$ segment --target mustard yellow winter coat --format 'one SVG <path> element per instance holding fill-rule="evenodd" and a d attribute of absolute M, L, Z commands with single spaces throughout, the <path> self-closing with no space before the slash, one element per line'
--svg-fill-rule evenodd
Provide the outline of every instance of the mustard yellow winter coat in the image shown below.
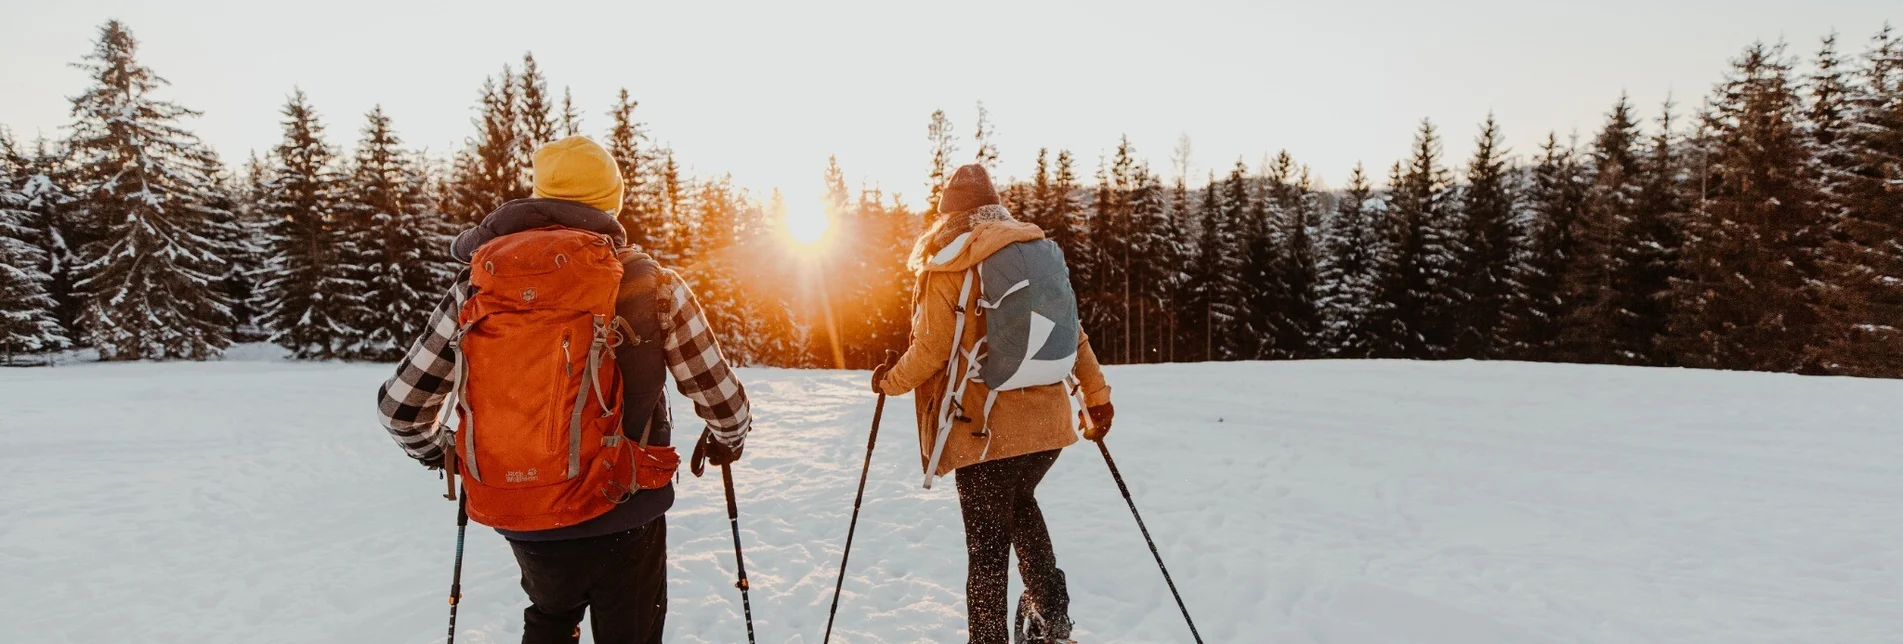
<path fill-rule="evenodd" d="M 1045 238 L 1036 225 L 1010 220 L 975 223 L 964 246 L 946 261 L 927 261 L 915 299 L 910 345 L 880 384 L 889 396 L 915 391 L 922 469 L 929 464 L 939 403 L 944 394 L 956 320 L 954 308 L 966 271 L 1008 244 Z M 983 383 L 970 382 L 962 398 L 964 414 L 970 422 L 955 421 L 935 475 L 941 476 L 968 465 L 1069 446 L 1077 440 L 1077 409 L 1067 388 L 1060 383 L 1001 392 L 992 410 L 989 439 L 974 435 L 986 423 L 984 404 L 989 391 Z M 1110 401 L 1110 390 L 1088 341 L 1081 333 L 1074 373 L 1081 385 L 1086 405 L 1093 406 Z M 959 352 L 967 352 L 984 333 L 984 317 L 967 314 Z M 967 311 L 976 311 L 976 286 L 964 304 Z M 966 369 L 962 354 L 957 369 Z"/>

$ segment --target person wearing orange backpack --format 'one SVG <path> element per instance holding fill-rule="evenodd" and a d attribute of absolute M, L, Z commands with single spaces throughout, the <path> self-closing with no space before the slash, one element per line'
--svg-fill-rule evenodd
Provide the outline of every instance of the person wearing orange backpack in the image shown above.
<path fill-rule="evenodd" d="M 615 217 L 625 191 L 616 163 L 603 147 L 585 137 L 573 136 L 543 146 L 533 154 L 534 198 L 506 203 L 456 239 L 451 254 L 469 265 L 441 301 L 392 378 L 378 390 L 381 422 L 407 455 L 460 480 L 469 517 L 500 532 L 512 546 L 531 605 L 524 612 L 523 644 L 577 643 L 585 611 L 597 644 L 660 643 L 667 609 L 665 514 L 675 500 L 672 480 L 680 459 L 671 445 L 672 423 L 664 389 L 669 374 L 705 423 L 692 458 L 719 466 L 738 461 L 752 423 L 747 395 L 723 355 L 694 296 L 678 275 L 626 244 L 626 235 Z M 449 432 L 438 419 L 449 405 L 457 411 L 458 429 Z"/>
<path fill-rule="evenodd" d="M 936 206 L 941 219 L 917 240 L 909 265 L 917 275 L 910 345 L 895 363 L 874 370 L 873 392 L 898 396 L 914 390 L 926 482 L 954 472 L 966 539 L 968 566 L 966 601 L 969 639 L 973 644 L 1007 644 L 1007 587 L 1010 556 L 1015 548 L 1025 589 L 1017 611 L 1017 642 L 1067 643 L 1073 625 L 1068 616 L 1069 595 L 1034 491 L 1063 448 L 1077 442 L 1079 426 L 1088 440 L 1103 440 L 1114 420 L 1109 387 L 1081 326 L 1062 251 L 1035 225 L 1015 220 L 1002 204 L 983 166 L 969 165 L 956 169 Z"/>

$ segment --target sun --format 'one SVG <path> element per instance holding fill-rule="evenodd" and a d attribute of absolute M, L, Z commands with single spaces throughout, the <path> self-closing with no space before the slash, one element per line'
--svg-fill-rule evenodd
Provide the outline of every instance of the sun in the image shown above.
<path fill-rule="evenodd" d="M 822 253 L 830 238 L 833 224 L 830 216 L 820 209 L 801 209 L 787 211 L 782 219 L 782 225 L 785 243 L 797 254 L 809 257 L 816 257 Z"/>
<path fill-rule="evenodd" d="M 817 210 L 803 210 L 797 211 L 788 211 L 785 223 L 788 235 L 795 241 L 805 244 L 813 244 L 822 240 L 831 227 L 830 218 L 824 213 Z"/>

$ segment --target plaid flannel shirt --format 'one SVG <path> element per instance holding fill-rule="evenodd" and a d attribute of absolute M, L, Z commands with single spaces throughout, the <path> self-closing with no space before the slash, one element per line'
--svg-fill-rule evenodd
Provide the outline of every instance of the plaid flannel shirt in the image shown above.
<path fill-rule="evenodd" d="M 379 390 L 379 409 L 382 425 L 411 457 L 427 464 L 440 463 L 451 438 L 441 417 L 444 405 L 454 387 L 455 354 L 451 344 L 458 330 L 460 312 L 469 290 L 466 271 L 433 311 L 423 334 L 415 341 L 393 376 Z M 674 270 L 664 270 L 662 285 L 667 305 L 663 311 L 664 345 L 668 366 L 680 392 L 692 400 L 697 413 L 717 440 L 730 447 L 740 448 L 751 427 L 750 407 L 742 385 L 728 365 L 694 295 Z"/>

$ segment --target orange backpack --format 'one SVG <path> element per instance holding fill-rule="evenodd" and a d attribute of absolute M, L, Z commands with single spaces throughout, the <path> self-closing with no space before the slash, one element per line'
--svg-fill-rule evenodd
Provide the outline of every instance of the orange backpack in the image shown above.
<path fill-rule="evenodd" d="M 574 525 L 602 515 L 640 490 L 666 486 L 680 461 L 673 447 L 648 445 L 651 414 L 634 442 L 623 433 L 623 384 L 613 349 L 626 341 L 639 341 L 628 322 L 616 316 L 617 291 L 624 271 L 610 239 L 602 234 L 563 228 L 546 228 L 500 237 L 482 246 L 471 261 L 470 294 L 459 315 L 460 328 L 452 344 L 456 351 L 456 404 L 460 421 L 452 470 L 463 476 L 469 516 L 485 526 L 518 531 L 546 530 Z"/>

